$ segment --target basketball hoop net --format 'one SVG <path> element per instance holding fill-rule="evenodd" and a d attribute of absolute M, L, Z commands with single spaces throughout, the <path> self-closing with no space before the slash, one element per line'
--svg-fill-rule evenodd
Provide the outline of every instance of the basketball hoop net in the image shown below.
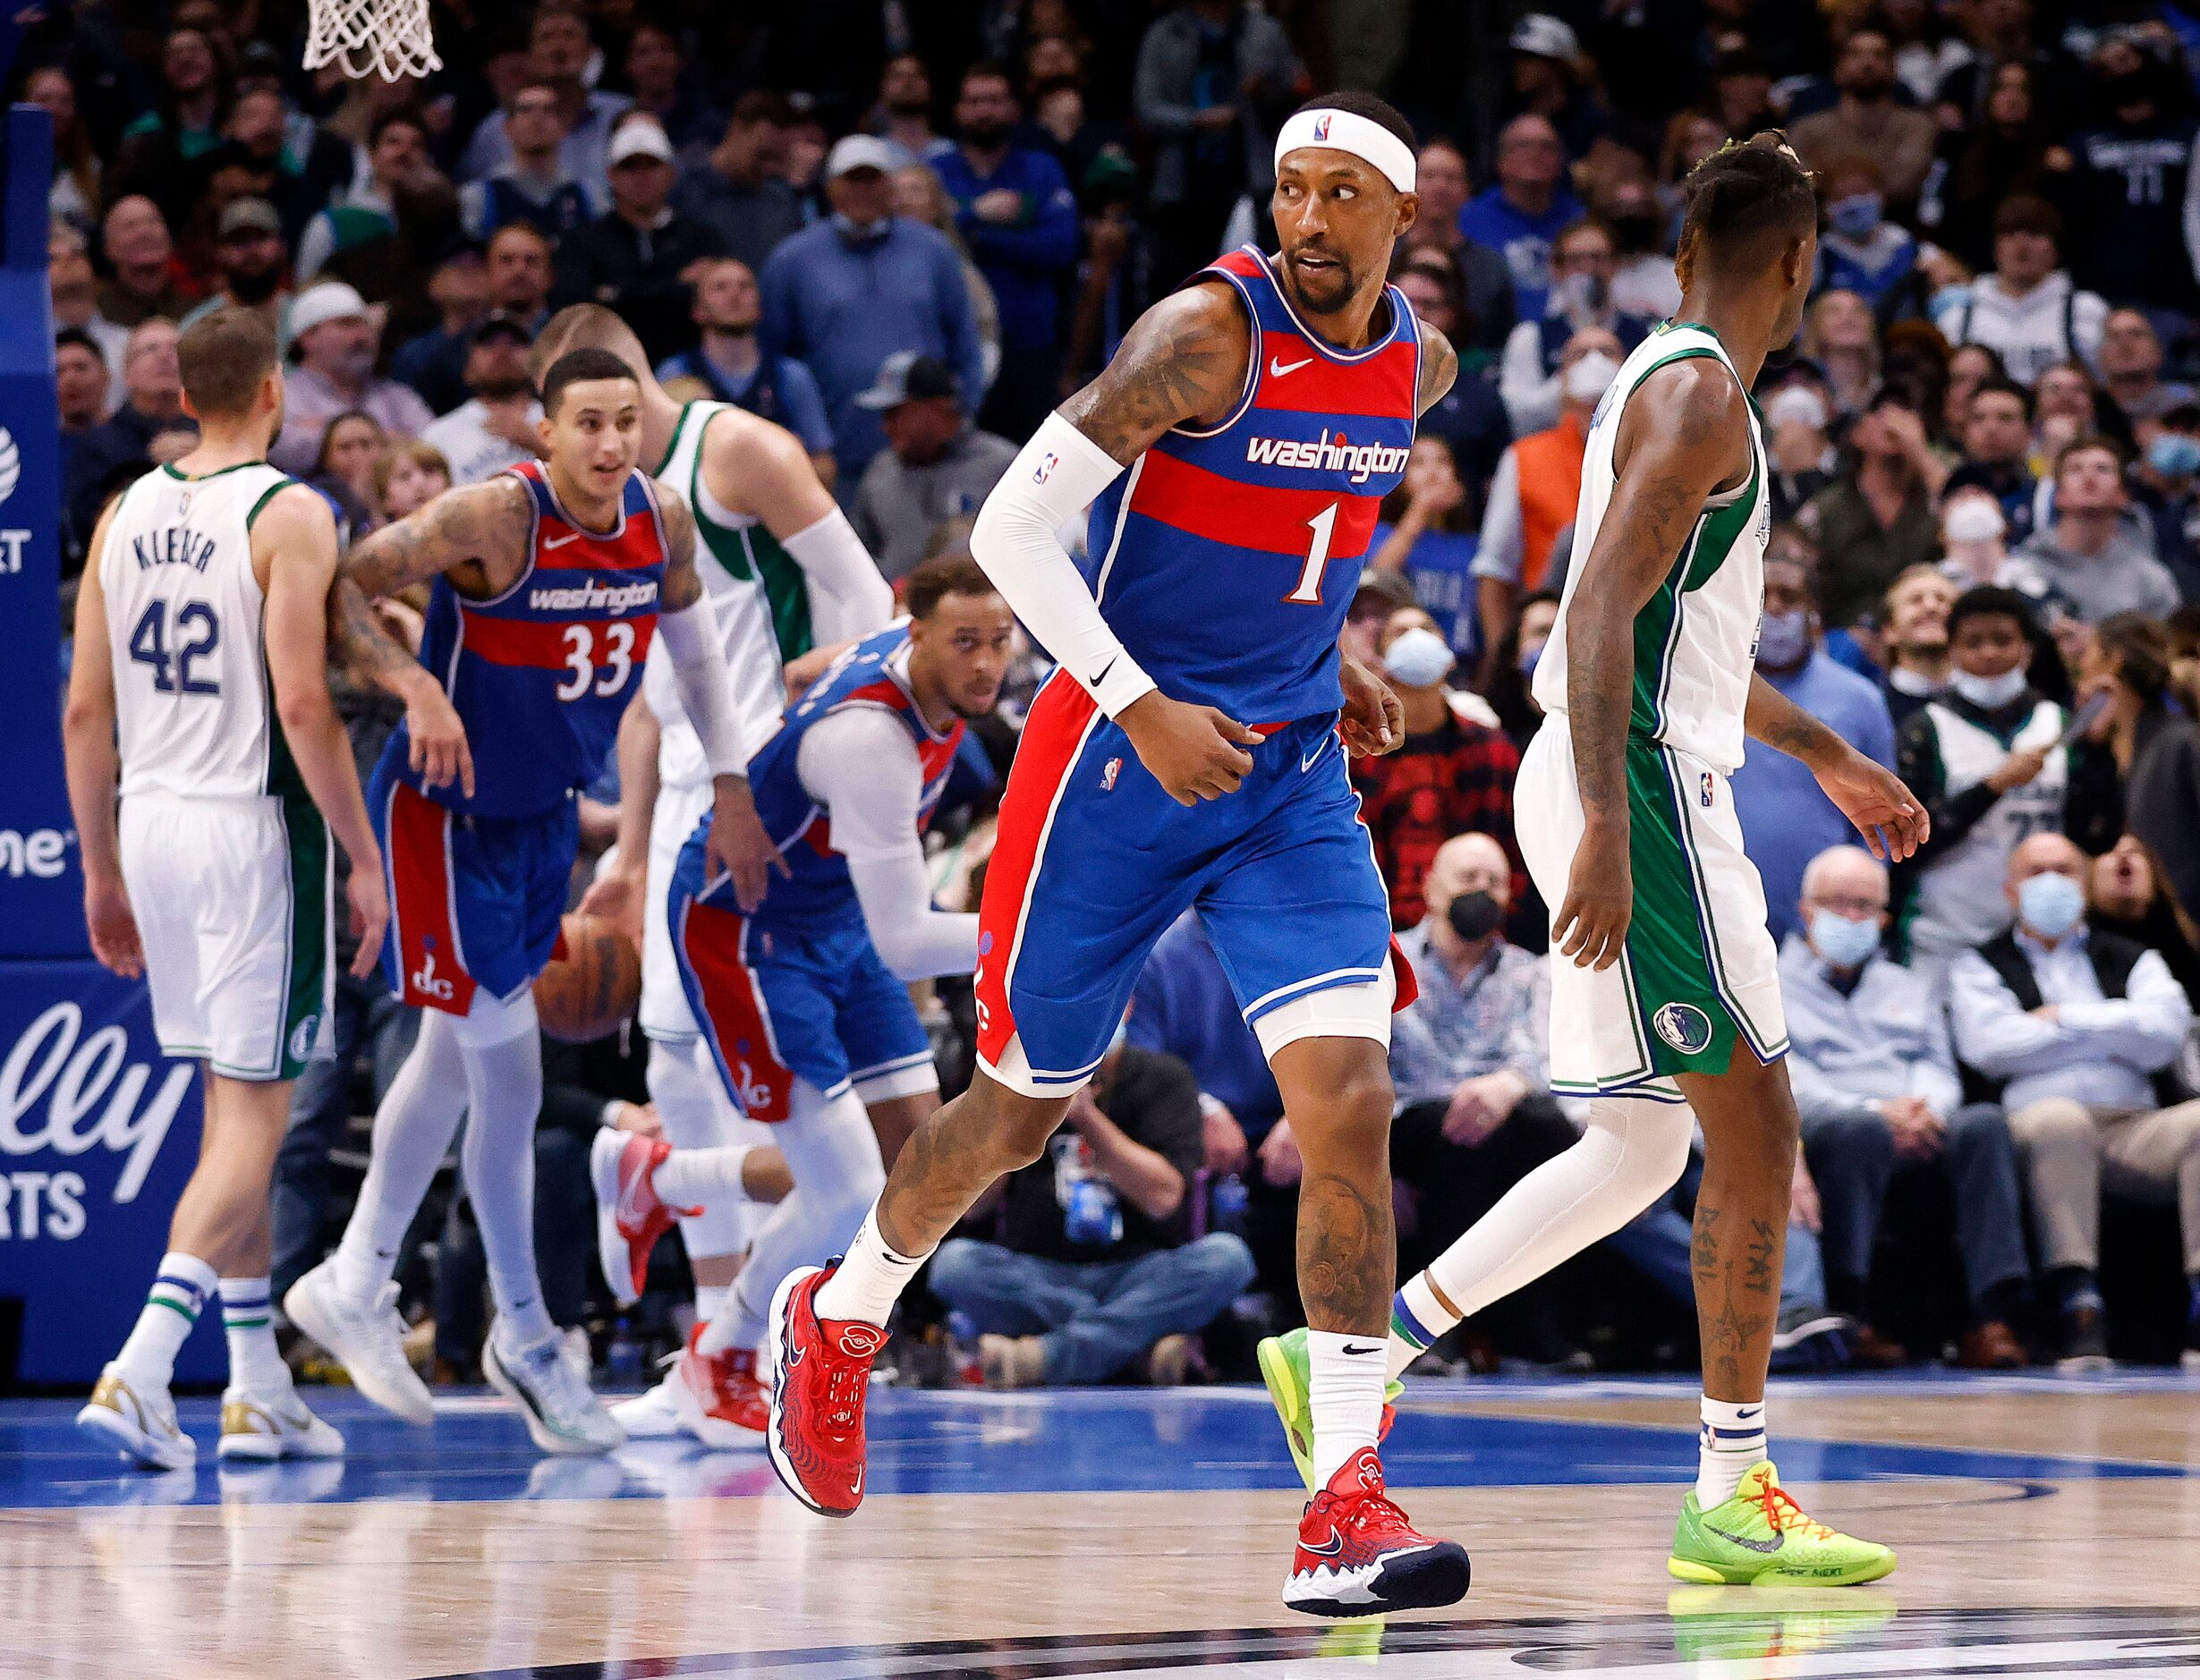
<path fill-rule="evenodd" d="M 335 62 L 346 75 L 358 80 L 375 74 L 390 82 L 427 74 L 442 67 L 434 49 L 428 0 L 310 0 L 310 32 L 302 64 L 309 72 Z"/>

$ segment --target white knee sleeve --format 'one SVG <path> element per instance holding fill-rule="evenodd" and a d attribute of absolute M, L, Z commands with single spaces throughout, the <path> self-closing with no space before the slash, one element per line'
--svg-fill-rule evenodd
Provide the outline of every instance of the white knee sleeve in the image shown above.
<path fill-rule="evenodd" d="M 1319 1037 L 1364 1038 L 1388 1048 L 1390 1039 L 1390 1021 L 1397 983 L 1386 960 L 1380 979 L 1327 988 L 1293 999 L 1258 1017 L 1252 1024 L 1265 1057 L 1270 1060 L 1284 1047 L 1301 1039 Z"/>
<path fill-rule="evenodd" d="M 485 990 L 476 992 L 467 1016 L 446 1015 L 458 1045 L 468 1050 L 479 1050 L 499 1045 L 521 1034 L 538 1031 L 539 1023 L 531 990 L 522 990 L 511 999 L 492 998 Z"/>
<path fill-rule="evenodd" d="M 648 1088 L 667 1139 L 676 1150 L 712 1148 L 729 1143 L 772 1143 L 775 1127 L 748 1119 L 733 1107 L 714 1071 L 703 1066 L 705 1052 L 700 1042 L 677 1043 L 652 1040 L 647 1069 Z M 706 1206 L 701 1215 L 679 1219 L 683 1242 L 691 1260 L 740 1254 L 747 1248 L 763 1211 L 753 1204 L 727 1198 Z"/>
<path fill-rule="evenodd" d="M 789 1119 L 770 1128 L 794 1181 L 794 1192 L 773 1209 L 757 1235 L 731 1302 L 731 1344 L 752 1347 L 762 1330 L 762 1315 L 779 1281 L 794 1267 L 819 1263 L 846 1250 L 885 1184 L 885 1174 L 878 1142 L 861 1099 L 849 1089 L 828 1100 L 806 1081 L 794 1081 Z"/>
<path fill-rule="evenodd" d="M 1628 1097 L 1600 1097 L 1591 1099 L 1584 1141 L 1601 1140 L 1609 1157 L 1608 1179 L 1601 1193 L 1610 1198 L 1613 1205 L 1629 1204 L 1604 1233 L 1619 1228 L 1653 1203 L 1678 1182 L 1687 1164 L 1695 1130 L 1695 1118 L 1689 1106 Z"/>

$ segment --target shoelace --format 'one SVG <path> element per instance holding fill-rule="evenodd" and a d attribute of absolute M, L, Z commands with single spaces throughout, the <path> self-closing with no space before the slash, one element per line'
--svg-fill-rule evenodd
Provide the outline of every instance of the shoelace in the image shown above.
<path fill-rule="evenodd" d="M 869 1379 L 868 1362 L 845 1357 L 834 1359 L 828 1370 L 822 1422 L 827 1434 L 843 1441 L 854 1432 L 867 1389 Z"/>
<path fill-rule="evenodd" d="M 1808 1538 L 1822 1540 L 1831 1537 L 1834 1531 L 1804 1513 L 1797 1503 L 1778 1484 L 1766 1481 L 1755 1497 L 1768 1525 L 1776 1535 L 1790 1529 L 1799 1529 Z"/>

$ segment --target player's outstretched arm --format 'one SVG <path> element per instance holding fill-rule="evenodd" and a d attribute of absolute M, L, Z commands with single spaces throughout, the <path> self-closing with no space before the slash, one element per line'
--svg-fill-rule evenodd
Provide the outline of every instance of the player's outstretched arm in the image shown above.
<path fill-rule="evenodd" d="M 799 438 L 786 428 L 757 416 L 739 412 L 713 420 L 703 445 L 706 478 L 726 506 L 756 516 L 803 572 L 816 640 L 823 644 L 859 640 L 884 628 L 894 618 L 894 594 L 851 522 L 829 493 Z"/>
<path fill-rule="evenodd" d="M 1926 809 L 1898 776 L 1853 747 L 1823 722 L 1805 711 L 1754 673 L 1744 719 L 1747 735 L 1803 762 L 1811 768 L 1828 797 L 1856 826 L 1873 855 L 1890 862 L 1909 859 L 1930 836 L 1931 821 Z"/>
<path fill-rule="evenodd" d="M 352 933 L 359 943 L 351 972 L 363 980 L 378 963 L 388 911 L 381 856 L 369 822 L 348 737 L 329 694 L 327 656 L 330 592 L 336 568 L 337 533 L 328 505 L 318 493 L 300 484 L 279 490 L 260 511 L 251 531 L 254 562 L 266 567 L 264 649 L 278 719 L 303 783 L 350 861 L 347 891 Z"/>
<path fill-rule="evenodd" d="M 136 979 L 143 973 L 142 949 L 120 868 L 116 800 L 120 765 L 115 736 L 116 708 L 109 631 L 100 564 L 114 513 L 111 504 L 95 527 L 76 604 L 74 650 L 64 719 L 65 775 L 85 883 L 86 921 L 94 955 L 102 964 L 125 978 Z"/>
<path fill-rule="evenodd" d="M 1681 555 L 1706 498 L 1746 468 L 1749 433 L 1745 395 L 1732 374 L 1715 359 L 1694 358 L 1675 362 L 1647 378 L 1618 417 L 1617 476 L 1611 500 L 1566 609 L 1567 712 L 1585 827 L 1553 926 L 1553 948 L 1580 966 L 1602 970 L 1619 959 L 1633 911 L 1626 755 L 1635 684 L 1634 622 Z"/>
<path fill-rule="evenodd" d="M 1189 420 L 1221 419 L 1242 396 L 1249 368 L 1250 328 L 1241 306 L 1225 284 L 1197 285 L 1163 299 L 1139 318 L 1103 374 L 1046 420 L 986 499 L 971 538 L 971 553 L 1033 636 L 1124 729 L 1142 763 L 1172 797 L 1186 805 L 1236 791 L 1253 763 L 1243 748 L 1259 740 L 1244 725 L 1212 707 L 1189 705 L 1163 696 L 1112 632 L 1055 531 L 1080 516 L 1134 459 L 1172 427 Z"/>
<path fill-rule="evenodd" d="M 742 718 L 724 659 L 724 652 L 695 564 L 696 526 L 692 511 L 676 490 L 660 481 L 656 486 L 667 538 L 667 557 L 658 624 L 684 711 L 696 733 L 714 779 L 714 819 L 708 846 L 708 864 L 730 875 L 743 912 L 752 913 L 763 900 L 772 869 L 789 873 L 756 812 L 745 773 L 752 742 L 761 739 L 760 721 Z"/>

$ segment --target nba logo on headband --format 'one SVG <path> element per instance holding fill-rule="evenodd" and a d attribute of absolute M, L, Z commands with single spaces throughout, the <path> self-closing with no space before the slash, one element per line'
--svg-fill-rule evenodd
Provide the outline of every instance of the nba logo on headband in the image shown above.
<path fill-rule="evenodd" d="M 1406 142 L 1380 124 L 1354 112 L 1319 106 L 1296 112 L 1283 123 L 1277 139 L 1274 156 L 1278 170 L 1288 152 L 1302 147 L 1320 147 L 1355 156 L 1380 173 L 1399 193 L 1414 191 L 1416 170 L 1414 154 Z"/>
<path fill-rule="evenodd" d="M 1317 115 L 1312 133 L 1315 141 L 1325 141 L 1329 139 L 1331 117 L 1331 114 L 1325 111 Z"/>

